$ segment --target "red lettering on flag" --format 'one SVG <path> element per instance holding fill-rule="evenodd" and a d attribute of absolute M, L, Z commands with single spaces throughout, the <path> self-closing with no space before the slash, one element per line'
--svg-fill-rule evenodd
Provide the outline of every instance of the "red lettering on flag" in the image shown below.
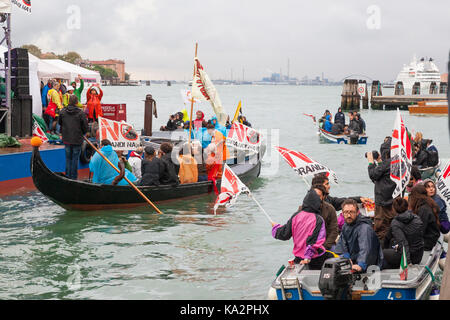
<path fill-rule="evenodd" d="M 101 119 L 101 135 L 103 139 L 106 139 L 107 135 L 107 130 L 111 136 L 111 139 L 114 140 L 118 140 L 119 138 L 119 127 L 117 122 L 113 122 L 114 129 L 113 127 L 112 129 L 108 122 L 106 119 L 102 118 Z"/>

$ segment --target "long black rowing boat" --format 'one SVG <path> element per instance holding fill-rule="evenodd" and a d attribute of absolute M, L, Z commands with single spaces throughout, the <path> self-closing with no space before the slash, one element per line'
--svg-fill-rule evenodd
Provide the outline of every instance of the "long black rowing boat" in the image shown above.
<path fill-rule="evenodd" d="M 90 182 L 68 179 L 64 175 L 50 171 L 43 161 L 40 155 L 39 148 L 34 147 L 31 160 L 31 171 L 33 181 L 37 189 L 48 198 L 54 202 L 67 210 L 80 210 L 84 211 L 112 209 L 142 206 L 147 204 L 137 192 L 130 186 L 117 186 L 98 184 L 94 184 Z M 214 192 L 212 181 L 206 181 L 197 183 L 181 184 L 176 186 L 166 185 L 142 187 L 138 187 L 149 199 L 155 202 L 191 197 Z M 257 154 L 246 163 L 230 165 L 232 169 L 245 184 L 248 184 L 259 176 L 261 168 L 261 162 Z M 217 180 L 217 187 L 220 191 L 220 180 Z"/>

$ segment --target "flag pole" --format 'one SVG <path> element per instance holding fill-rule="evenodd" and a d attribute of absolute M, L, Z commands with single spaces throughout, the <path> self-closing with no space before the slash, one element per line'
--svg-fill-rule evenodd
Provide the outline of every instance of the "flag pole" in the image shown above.
<path fill-rule="evenodd" d="M 254 200 L 257 205 L 265 215 L 271 224 L 275 223 L 273 221 L 264 209 L 255 198 L 254 198 L 252 193 L 249 193 L 249 196 Z"/>
<path fill-rule="evenodd" d="M 241 101 L 239 101 L 234 117 L 231 123 L 233 123 L 237 120 L 239 112 L 240 112 L 241 108 Z"/>
<path fill-rule="evenodd" d="M 124 179 L 128 182 L 130 186 L 134 188 L 144 200 L 154 208 L 158 214 L 162 214 L 162 213 L 145 195 L 128 179 L 124 174 Z M 120 174 L 120 170 L 105 157 L 89 140 L 84 136 L 85 141 L 105 160 L 112 168 Z"/>
<path fill-rule="evenodd" d="M 190 147 L 191 139 L 192 125 L 193 109 L 194 99 L 192 95 L 192 88 L 191 91 L 191 107 L 190 112 L 189 131 L 189 140 L 188 138 L 189 144 L 189 149 Z M 195 46 L 194 68 L 193 77 L 193 81 L 195 80 L 195 77 L 197 65 L 196 59 L 197 57 L 198 43 L 196 43 Z M 194 81 L 192 84 L 192 86 L 194 86 Z"/>

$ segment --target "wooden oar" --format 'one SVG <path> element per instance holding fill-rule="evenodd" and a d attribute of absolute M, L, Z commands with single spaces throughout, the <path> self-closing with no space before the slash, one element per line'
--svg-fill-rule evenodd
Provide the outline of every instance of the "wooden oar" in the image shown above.
<path fill-rule="evenodd" d="M 124 178 L 143 199 L 155 209 L 158 214 L 162 214 L 162 213 L 145 195 L 128 179 L 124 174 Z M 105 157 L 89 140 L 84 136 L 85 141 L 103 158 L 106 162 L 120 174 L 120 170 Z"/>

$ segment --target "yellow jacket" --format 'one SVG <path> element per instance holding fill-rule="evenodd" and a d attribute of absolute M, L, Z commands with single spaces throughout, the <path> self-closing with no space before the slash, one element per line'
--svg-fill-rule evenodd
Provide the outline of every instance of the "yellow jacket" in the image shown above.
<path fill-rule="evenodd" d="M 69 101 L 70 95 L 71 94 L 67 93 L 63 95 L 63 106 L 66 107 L 69 105 Z M 82 108 L 84 107 L 83 104 L 80 103 L 80 100 L 76 106 L 80 107 L 78 108 Z"/>
<path fill-rule="evenodd" d="M 182 184 L 189 183 L 193 183 L 198 182 L 198 169 L 196 160 L 191 156 L 189 155 L 181 155 L 179 158 L 180 165 L 179 174 L 180 183 Z"/>
<path fill-rule="evenodd" d="M 50 103 L 50 101 L 57 105 L 58 109 L 62 109 L 63 107 L 62 100 L 62 96 L 60 92 L 58 92 L 54 89 L 50 89 L 47 94 L 49 103 Z"/>

